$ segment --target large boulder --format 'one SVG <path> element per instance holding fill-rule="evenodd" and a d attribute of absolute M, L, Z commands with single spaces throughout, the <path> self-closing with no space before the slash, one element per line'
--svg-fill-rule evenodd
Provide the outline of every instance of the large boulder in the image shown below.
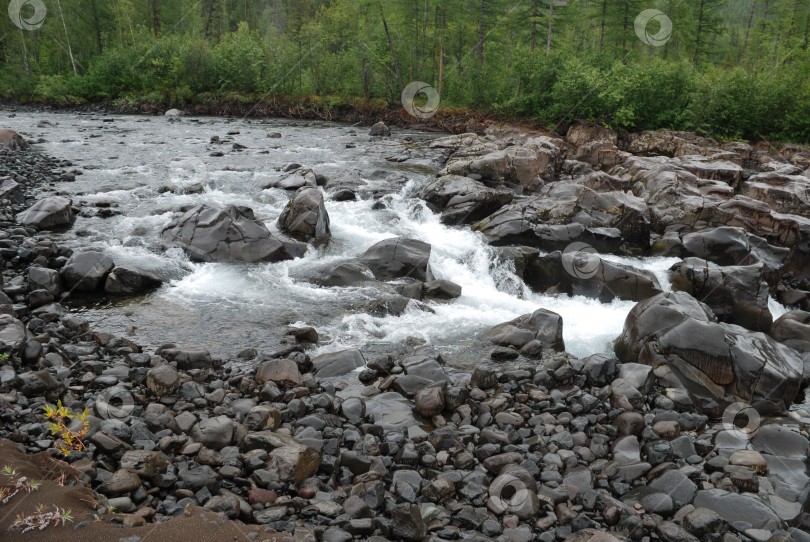
<path fill-rule="evenodd" d="M 438 178 L 421 189 L 418 196 L 425 200 L 431 209 L 442 214 L 441 221 L 448 224 L 467 224 L 480 220 L 493 213 L 511 201 L 514 194 L 508 190 L 490 188 L 480 182 L 467 177 L 455 175 L 447 175 Z"/>
<path fill-rule="evenodd" d="M 582 244 L 574 245 L 564 252 L 557 251 L 537 258 L 528 265 L 524 275 L 525 283 L 533 289 L 540 292 L 564 293 L 572 296 L 579 295 L 598 299 L 603 302 L 609 302 L 616 298 L 625 300 L 640 301 L 662 292 L 659 282 L 653 273 L 626 265 L 608 261 L 601 258 L 589 246 Z"/>
<path fill-rule="evenodd" d="M 417 240 L 400 237 L 383 240 L 370 247 L 361 257 L 360 261 L 368 267 L 377 279 L 384 280 L 403 278 L 411 278 L 422 282 L 432 280 L 432 274 L 428 265 L 431 251 L 431 246 L 427 243 Z"/>
<path fill-rule="evenodd" d="M 390 129 L 383 121 L 379 121 L 372 126 L 369 131 L 369 135 L 373 137 L 385 137 L 390 136 Z"/>
<path fill-rule="evenodd" d="M 687 392 L 697 407 L 718 414 L 725 405 L 738 401 L 747 402 L 762 412 L 782 412 L 791 405 L 799 390 L 803 375 L 803 362 L 794 351 L 763 333 L 752 332 L 735 325 L 718 323 L 710 309 L 685 292 L 662 293 L 639 303 L 627 315 L 622 333 L 615 344 L 616 356 L 624 363 L 642 363 L 656 367 L 656 374 L 666 379 L 669 387 L 681 387 Z"/>
<path fill-rule="evenodd" d="M 769 291 L 768 285 L 764 278 L 764 268 L 763 264 L 739 266 L 727 266 L 723 267 L 699 258 L 689 257 L 671 267 L 670 279 L 674 291 L 685 291 L 710 307 L 719 321 L 735 324 L 757 331 L 768 331 L 773 323 L 773 318 L 768 307 Z"/>
<path fill-rule="evenodd" d="M 810 178 L 802 175 L 792 175 L 779 172 L 764 172 L 752 176 L 741 183 L 740 194 L 750 198 L 765 202 L 773 209 L 782 213 L 802 214 L 810 217 Z"/>
<path fill-rule="evenodd" d="M 13 150 L 22 150 L 26 149 L 28 145 L 25 139 L 21 135 L 14 131 L 9 129 L 0 130 L 0 148 L 3 148 Z"/>
<path fill-rule="evenodd" d="M 715 140 L 701 137 L 691 132 L 682 132 L 667 130 L 658 130 L 628 134 L 624 149 L 635 154 L 648 154 L 675 157 L 687 155 L 712 155 L 720 151 L 719 144 Z"/>
<path fill-rule="evenodd" d="M 791 250 L 771 245 L 765 239 L 747 233 L 740 227 L 721 226 L 723 227 L 711 228 L 683 235 L 682 240 L 684 256 L 694 256 L 711 261 L 721 266 L 750 265 L 758 263 L 763 263 L 766 278 L 773 277 L 781 270 Z"/>
<path fill-rule="evenodd" d="M 622 240 L 631 247 L 647 250 L 650 245 L 650 213 L 645 201 L 631 194 L 620 191 L 598 192 L 578 183 L 558 182 L 543 187 L 539 196 L 508 205 L 486 218 L 473 225 L 473 229 L 484 233 L 493 244 L 502 245 L 519 243 L 545 250 L 546 226 L 560 226 L 579 225 L 592 231 L 599 229 L 616 229 Z"/>
<path fill-rule="evenodd" d="M 544 349 L 556 351 L 564 351 L 565 347 L 563 339 L 563 320 L 559 314 L 543 309 L 539 309 L 533 313 L 522 315 L 515 319 L 495 326 L 482 333 L 482 339 L 501 346 L 512 346 L 520 349 L 532 341 L 539 341 Z"/>
<path fill-rule="evenodd" d="M 74 291 L 93 291 L 101 289 L 107 276 L 114 267 L 114 262 L 109 256 L 97 251 L 89 251 L 73 254 L 60 272 L 61 277 L 66 289 Z"/>
<path fill-rule="evenodd" d="M 151 272 L 131 267 L 119 267 L 114 268 L 107 277 L 104 288 L 106 293 L 114 295 L 130 296 L 139 294 L 149 290 L 160 286 L 163 282 L 161 278 Z"/>
<path fill-rule="evenodd" d="M 246 207 L 239 207 L 231 205 L 221 208 L 198 205 L 170 223 L 163 231 L 163 237 L 182 246 L 193 260 L 207 262 L 276 262 L 293 258 L 282 242 L 272 236 L 266 226 L 255 218 L 252 210 Z"/>
<path fill-rule="evenodd" d="M 302 242 L 312 242 L 317 246 L 328 242 L 331 235 L 329 217 L 325 207 L 323 194 L 318 188 L 304 187 L 296 191 L 279 217 L 278 226 L 281 231 Z"/>
<path fill-rule="evenodd" d="M 479 176 L 485 184 L 498 184 L 506 182 L 529 187 L 538 181 L 542 184 L 543 179 L 550 181 L 554 179 L 560 156 L 560 152 L 555 140 L 548 138 L 534 138 L 519 146 L 513 146 L 491 152 L 482 156 L 452 160 L 439 175 L 459 175 L 463 176 L 474 175 Z"/>
<path fill-rule="evenodd" d="M 35 227 L 39 229 L 56 229 L 69 226 L 75 221 L 75 216 L 72 210 L 72 204 L 71 200 L 63 197 L 55 196 L 38 200 L 33 206 L 17 215 L 16 219 L 19 224 Z"/>

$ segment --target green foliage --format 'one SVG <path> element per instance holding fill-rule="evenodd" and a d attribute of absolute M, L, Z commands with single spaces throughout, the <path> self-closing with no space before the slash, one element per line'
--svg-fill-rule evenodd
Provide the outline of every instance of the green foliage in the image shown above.
<path fill-rule="evenodd" d="M 0 354 L 0 363 L 4 363 L 8 361 L 9 359 L 9 354 L 5 353 L 1 353 L 3 354 Z"/>
<path fill-rule="evenodd" d="M 579 119 L 628 130 L 668 128 L 700 131 L 723 138 L 768 138 L 810 141 L 810 7 L 805 0 L 692 0 L 567 0 L 565 5 L 547 0 L 403 0 L 395 2 L 372 0 L 247 0 L 229 3 L 222 0 L 162 0 L 153 14 L 152 3 L 132 0 L 62 2 L 64 15 L 50 7 L 44 26 L 35 32 L 19 32 L 6 17 L 0 17 L 0 100 L 42 101 L 64 105 L 105 100 L 124 108 L 147 104 L 179 106 L 215 99 L 250 102 L 267 95 L 287 98 L 326 97 L 322 104 L 384 101 L 397 105 L 402 86 L 414 80 L 426 81 L 442 91 L 442 105 L 471 108 L 538 119 L 561 129 Z M 635 19 L 643 9 L 660 9 L 672 22 L 672 35 L 658 46 L 647 45 L 636 33 Z M 654 34 L 661 24 L 658 18 L 647 31 Z"/>

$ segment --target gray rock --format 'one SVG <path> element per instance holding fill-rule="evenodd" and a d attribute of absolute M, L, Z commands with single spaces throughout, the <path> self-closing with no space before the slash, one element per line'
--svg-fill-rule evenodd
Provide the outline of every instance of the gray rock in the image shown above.
<path fill-rule="evenodd" d="M 396 538 L 414 542 L 419 542 L 426 536 L 426 527 L 422 518 L 419 506 L 412 504 L 401 504 L 393 507 L 391 511 L 392 525 L 392 533 Z"/>
<path fill-rule="evenodd" d="M 421 189 L 418 196 L 427 201 L 429 207 L 435 211 L 442 212 L 442 222 L 449 224 L 468 224 L 480 220 L 493 213 L 512 200 L 513 194 L 510 190 L 490 188 L 480 182 L 467 177 L 455 175 L 447 175 L 438 178 Z"/>
<path fill-rule="evenodd" d="M 274 262 L 293 259 L 284 244 L 273 236 L 262 222 L 256 220 L 251 209 L 244 207 L 228 206 L 221 208 L 200 205 L 193 208 L 169 224 L 163 231 L 164 238 L 183 247 L 192 259 L 205 262 L 258 262 L 263 261 Z"/>
<path fill-rule="evenodd" d="M 325 207 L 323 194 L 318 188 L 302 187 L 295 192 L 279 217 L 278 226 L 281 231 L 302 242 L 312 242 L 316 246 L 326 244 L 331 237 L 329 217 Z"/>
<path fill-rule="evenodd" d="M 151 289 L 159 287 L 162 283 L 162 279 L 153 273 L 135 268 L 121 267 L 114 267 L 107 277 L 104 289 L 108 294 L 129 296 L 139 294 Z"/>
<path fill-rule="evenodd" d="M 725 521 L 729 523 L 738 522 L 745 522 L 756 528 L 774 528 L 780 524 L 778 516 L 764 503 L 753 495 L 732 493 L 719 489 L 699 490 L 694 500 L 695 508 L 706 508 L 715 512 Z"/>
<path fill-rule="evenodd" d="M 365 365 L 366 361 L 362 354 L 359 350 L 354 349 L 337 352 L 324 354 L 311 359 L 317 374 L 320 378 L 325 378 L 344 375 L 356 369 Z"/>
<path fill-rule="evenodd" d="M 538 309 L 535 313 L 523 315 L 513 320 L 493 327 L 482 334 L 482 339 L 501 346 L 513 346 L 517 348 L 521 348 L 531 341 L 536 340 L 540 341 L 546 349 L 557 351 L 565 351 L 562 332 L 563 321 L 561 316 L 545 309 Z"/>
<path fill-rule="evenodd" d="M 75 216 L 72 210 L 72 201 L 63 197 L 54 196 L 39 200 L 30 208 L 18 214 L 16 218 L 18 223 L 23 225 L 32 226 L 42 230 L 57 229 L 71 226 L 75 219 Z"/>
<path fill-rule="evenodd" d="M 754 333 L 734 325 L 715 323 L 713 312 L 685 292 L 673 292 L 659 295 L 639 303 L 630 312 L 626 319 L 623 332 L 616 342 L 615 349 L 618 358 L 625 363 L 643 362 L 657 367 L 656 371 L 670 369 L 670 386 L 695 390 L 696 398 L 707 397 L 714 404 L 727 405 L 729 395 L 736 396 L 754 406 L 761 412 L 782 412 L 789 406 L 798 392 L 804 370 L 803 360 L 795 352 L 763 333 Z"/>
<path fill-rule="evenodd" d="M 412 278 L 423 282 L 433 279 L 429 266 L 429 260 L 431 252 L 431 246 L 421 241 L 399 237 L 384 240 L 373 245 L 361 256 L 360 261 L 368 267 L 377 279 L 384 280 L 403 278 Z"/>
<path fill-rule="evenodd" d="M 60 272 L 61 277 L 67 289 L 78 291 L 93 291 L 101 289 L 107 276 L 114 267 L 114 262 L 110 257 L 100 252 L 91 250 L 86 252 L 76 253 L 70 258 Z"/>
<path fill-rule="evenodd" d="M 0 130 L 0 149 L 8 149 L 13 151 L 20 150 L 25 150 L 28 146 L 27 142 L 21 135 L 14 131 L 9 129 Z"/>
<path fill-rule="evenodd" d="M 233 438 L 234 426 L 233 421 L 226 416 L 222 415 L 214 418 L 209 418 L 201 420 L 191 429 L 190 434 L 191 438 L 209 448 L 215 450 L 220 450 L 225 447 L 230 445 Z"/>
<path fill-rule="evenodd" d="M 383 121 L 379 121 L 372 126 L 369 131 L 369 135 L 373 137 L 386 137 L 390 136 L 390 130 L 387 125 Z"/>

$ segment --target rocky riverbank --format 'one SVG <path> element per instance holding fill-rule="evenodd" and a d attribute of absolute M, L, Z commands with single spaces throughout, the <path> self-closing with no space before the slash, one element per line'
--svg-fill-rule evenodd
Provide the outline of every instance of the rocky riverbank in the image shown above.
<path fill-rule="evenodd" d="M 146 353 L 135 341 L 93 329 L 66 304 L 84 296 L 129 296 L 153 289 L 163 278 L 137 268 L 120 266 L 103 252 L 70 250 L 54 242 L 50 232 L 70 227 L 78 213 L 109 213 L 104 207 L 87 208 L 60 195 L 37 199 L 37 191 L 80 174 L 73 164 L 30 151 L 17 135 L 0 132 L 0 254 L 0 352 L 9 356 L 0 366 L 3 447 L 66 459 L 74 470 L 62 482 L 70 487 L 88 486 L 96 496 L 70 524 L 48 529 L 63 539 L 87 539 L 101 518 L 122 541 L 148 537 L 148 523 L 179 522 L 202 509 L 222 517 L 204 516 L 234 536 L 255 539 L 276 531 L 289 540 L 576 540 L 757 541 L 810 540 L 807 413 L 787 414 L 807 383 L 810 335 L 810 154 L 805 148 L 718 143 L 689 134 L 662 132 L 627 135 L 591 127 L 573 127 L 565 139 L 508 128 L 436 139 L 429 146 L 445 150 L 446 166 L 419 194 L 445 221 L 482 232 L 531 290 L 637 302 L 616 342 L 616 358 L 600 354 L 580 359 L 565 352 L 562 317 L 543 308 L 487 330 L 481 337 L 480 363 L 470 375 L 449 370 L 439 351 L 428 345 L 391 345 L 393 354 L 369 359 L 358 349 L 310 356 L 319 336 L 316 327 L 285 327 L 284 347 L 270 353 L 235 344 L 232 357 L 220 360 L 195 345 L 168 344 Z M 245 206 L 195 206 L 177 215 L 161 236 L 197 261 L 274 262 L 290 260 L 331 239 L 328 201 L 364 195 L 332 187 L 320 173 L 299 165 L 272 183 L 290 192 L 290 201 L 273 232 Z M 430 243 L 396 237 L 376 243 L 357 258 L 333 266 L 315 279 L 326 288 L 371 283 L 386 295 L 380 309 L 391 314 L 428 299 L 454 300 L 462 293 L 458 285 L 432 276 Z M 90 410 L 86 449 L 61 457 L 43 415 L 43 407 L 58 400 L 73 411 Z M 672 269 L 670 289 L 649 272 L 603 259 L 606 254 L 675 256 L 684 259 Z M 768 308 L 769 294 L 793 310 L 775 320 Z M 20 495 L 17 508 L 28 513 L 28 497 Z M 362 391 L 349 397 L 340 392 L 353 387 Z"/>

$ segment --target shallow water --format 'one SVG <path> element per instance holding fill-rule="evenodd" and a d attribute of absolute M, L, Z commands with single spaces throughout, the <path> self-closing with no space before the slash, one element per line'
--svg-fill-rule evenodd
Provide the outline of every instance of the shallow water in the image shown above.
<path fill-rule="evenodd" d="M 162 117 L 120 116 L 38 113 L 14 116 L 2 113 L 4 125 L 25 135 L 29 140 L 46 139 L 34 148 L 72 162 L 83 172 L 74 183 L 60 183 L 54 188 L 88 204 L 112 204 L 121 214 L 107 219 L 80 217 L 63 239 L 74 248 L 92 246 L 110 254 L 118 265 L 133 265 L 160 273 L 171 280 L 155 292 L 141 298 L 122 301 L 101 301 L 81 309 L 96 329 L 131 335 L 136 342 L 152 348 L 169 341 L 188 347 L 203 347 L 226 359 L 243 348 L 276 349 L 285 324 L 312 325 L 322 338 L 315 354 L 356 346 L 370 353 L 395 352 L 418 339 L 436 346 L 452 367 L 466 369 L 483 358 L 475 337 L 488 327 L 543 307 L 563 315 L 566 350 L 578 356 L 610 352 L 633 302 L 617 301 L 607 304 L 581 297 L 553 297 L 532 293 L 496 255 L 483 238 L 466 227 L 447 227 L 414 195 L 441 168 L 441 153 L 422 144 L 435 135 L 400 131 L 388 140 L 368 138 L 365 129 L 339 124 L 272 120 L 188 119 L 173 123 Z M 282 189 L 261 190 L 262 184 L 281 176 L 280 169 L 294 161 L 337 181 L 358 181 L 363 199 L 349 202 L 326 201 L 333 239 L 325 249 L 310 249 L 302 259 L 274 264 L 196 264 L 178 249 L 165 250 L 160 240 L 161 231 L 182 207 L 201 203 L 246 205 L 274 231 L 276 220 L 289 198 Z M 432 244 L 431 266 L 434 275 L 462 285 L 462 296 L 452 302 L 428 302 L 433 314 L 412 305 L 402 316 L 371 316 L 363 309 L 380 294 L 371 288 L 321 288 L 304 280 L 315 270 L 359 255 L 376 242 L 396 235 L 417 238 Z M 668 289 L 667 270 L 677 258 L 626 258 L 607 255 L 607 259 L 654 271 L 663 287 Z M 386 193 L 387 210 L 373 210 L 372 193 Z M 195 182 L 204 185 L 203 193 L 182 193 Z M 410 153 L 411 159 L 401 164 L 385 158 Z M 372 172 L 386 171 L 395 178 L 382 181 Z M 222 144 L 209 144 L 212 135 L 229 141 Z M 270 131 L 280 131 L 282 139 L 266 138 Z M 773 301 L 774 318 L 785 310 Z M 234 142 L 247 146 L 240 153 L 231 149 Z M 54 126 L 32 128 L 45 119 Z M 209 156 L 219 150 L 223 157 Z"/>

